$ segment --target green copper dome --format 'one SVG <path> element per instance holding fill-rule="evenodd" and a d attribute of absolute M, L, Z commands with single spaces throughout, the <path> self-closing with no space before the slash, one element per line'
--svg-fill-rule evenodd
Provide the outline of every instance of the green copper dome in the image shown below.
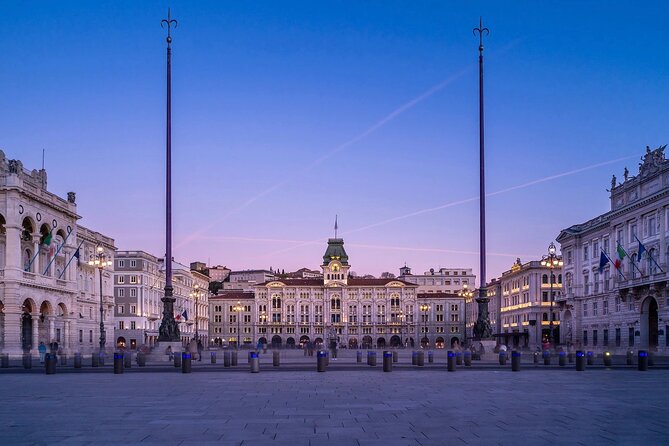
<path fill-rule="evenodd" d="M 336 260 L 340 261 L 342 265 L 348 265 L 348 256 L 344 248 L 344 243 L 343 239 L 339 238 L 329 238 L 328 241 L 328 246 L 325 253 L 323 257 L 323 265 L 329 264 L 332 260 Z"/>

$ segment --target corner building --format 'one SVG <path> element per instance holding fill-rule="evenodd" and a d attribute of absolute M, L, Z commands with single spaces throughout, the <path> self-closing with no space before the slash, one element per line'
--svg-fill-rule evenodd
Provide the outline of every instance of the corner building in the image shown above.
<path fill-rule="evenodd" d="M 589 350 L 607 350 L 621 352 L 628 349 L 648 349 L 666 353 L 669 349 L 667 334 L 669 327 L 669 294 L 667 288 L 669 260 L 669 163 L 664 154 L 665 145 L 655 150 L 647 149 L 639 164 L 638 174 L 632 177 L 626 169 L 621 184 L 613 175 L 610 191 L 610 211 L 581 224 L 574 225 L 561 231 L 557 239 L 561 245 L 564 262 L 564 288 L 559 300 L 561 325 L 560 338 L 562 343 L 571 343 Z M 600 254 L 603 250 L 611 260 L 615 261 L 618 244 L 627 252 L 618 269 L 609 261 L 600 273 Z M 641 241 L 646 250 L 638 260 Z"/>

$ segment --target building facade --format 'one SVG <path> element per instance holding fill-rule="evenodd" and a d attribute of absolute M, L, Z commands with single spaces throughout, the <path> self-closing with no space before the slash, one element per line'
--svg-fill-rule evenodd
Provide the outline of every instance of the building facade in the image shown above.
<path fill-rule="evenodd" d="M 349 273 L 350 266 L 342 238 L 329 239 L 318 277 L 288 278 L 273 277 L 263 283 L 256 284 L 252 293 L 241 290 L 225 290 L 210 298 L 210 309 L 213 320 L 210 326 L 210 338 L 214 344 L 252 346 L 262 343 L 277 347 L 295 347 L 301 344 L 311 343 L 329 345 L 333 342 L 344 348 L 377 348 L 424 345 L 428 347 L 447 347 L 456 341 L 461 342 L 464 335 L 464 309 L 461 298 L 456 294 L 435 292 L 418 294 L 419 286 L 404 280 L 389 278 L 352 277 Z"/>
<path fill-rule="evenodd" d="M 101 305 L 103 322 L 111 330 L 113 297 L 110 270 L 103 269 L 101 282 L 98 269 L 88 266 L 87 261 L 95 255 L 99 245 L 108 259 L 113 258 L 115 248 L 113 239 L 78 225 L 79 216 L 76 211 L 75 194 L 71 192 L 63 199 L 47 190 L 47 174 L 45 170 L 26 170 L 19 160 L 10 160 L 0 151 L 0 346 L 4 352 L 14 356 L 26 352 L 36 354 L 40 343 L 47 345 L 55 342 L 66 352 L 90 352 L 99 350 Z"/>
<path fill-rule="evenodd" d="M 612 177 L 610 193 L 610 210 L 584 223 L 575 225 L 561 231 L 557 240 L 561 244 L 564 263 L 565 290 L 559 301 L 562 326 L 560 342 L 573 344 L 591 350 L 623 351 L 629 349 L 648 349 L 666 352 L 669 348 L 666 334 L 669 329 L 669 296 L 666 285 L 669 259 L 669 162 L 665 159 L 664 146 L 654 150 L 648 148 L 639 165 L 638 175 L 632 177 L 625 168 L 622 184 Z M 605 256 L 600 268 L 603 251 Z"/>
<path fill-rule="evenodd" d="M 562 288 L 562 274 L 560 269 L 551 269 L 541 265 L 541 261 L 530 261 L 523 264 L 518 258 L 510 270 L 503 272 L 499 280 L 501 289 L 501 299 L 499 312 L 501 319 L 501 323 L 498 334 L 500 338 L 500 342 L 512 348 L 521 348 L 535 350 L 542 347 L 542 343 L 550 339 L 551 324 L 553 328 L 553 343 L 560 339 L 560 318 L 559 309 L 555 302 L 560 300 Z M 550 314 L 551 310 L 553 312 L 552 325 Z"/>
<path fill-rule="evenodd" d="M 276 276 L 272 271 L 266 270 L 243 270 L 239 271 L 231 271 L 228 276 L 227 280 L 223 282 L 223 290 L 235 290 L 252 291 L 256 285 L 266 282 L 275 278 Z"/>

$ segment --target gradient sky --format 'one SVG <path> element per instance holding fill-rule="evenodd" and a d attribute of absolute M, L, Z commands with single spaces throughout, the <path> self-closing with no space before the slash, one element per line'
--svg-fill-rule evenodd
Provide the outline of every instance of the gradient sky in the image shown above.
<path fill-rule="evenodd" d="M 318 268 L 337 213 L 353 272 L 377 274 L 407 265 L 417 272 L 442 267 L 478 268 L 478 39 L 471 34 L 481 15 L 491 34 L 485 41 L 487 193 L 488 278 L 499 276 L 519 257 L 524 261 L 540 258 L 560 230 L 608 211 L 611 174 L 621 177 L 626 165 L 634 176 L 646 147 L 668 143 L 669 9 L 664 2 L 602 1 L 517 2 L 375 1 L 305 2 L 255 1 L 171 1 L 172 15 L 180 22 L 173 34 L 173 109 L 174 257 L 184 263 L 196 260 L 237 268 Z M 160 256 L 164 251 L 165 31 L 159 27 L 169 3 L 126 1 L 3 1 L 0 10 L 0 148 L 30 169 L 39 168 L 45 148 L 50 191 L 62 196 L 75 190 L 82 225 L 113 237 L 119 249 L 141 249 Z"/>

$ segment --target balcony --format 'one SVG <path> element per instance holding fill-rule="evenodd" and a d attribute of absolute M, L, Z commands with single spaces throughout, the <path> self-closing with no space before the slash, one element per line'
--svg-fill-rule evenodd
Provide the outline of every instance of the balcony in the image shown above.
<path fill-rule="evenodd" d="M 658 270 L 656 273 L 634 278 L 628 277 L 617 282 L 618 290 L 620 296 L 623 301 L 625 301 L 629 298 L 640 299 L 638 298 L 644 297 L 650 293 L 660 294 L 666 287 L 667 273 Z"/>

